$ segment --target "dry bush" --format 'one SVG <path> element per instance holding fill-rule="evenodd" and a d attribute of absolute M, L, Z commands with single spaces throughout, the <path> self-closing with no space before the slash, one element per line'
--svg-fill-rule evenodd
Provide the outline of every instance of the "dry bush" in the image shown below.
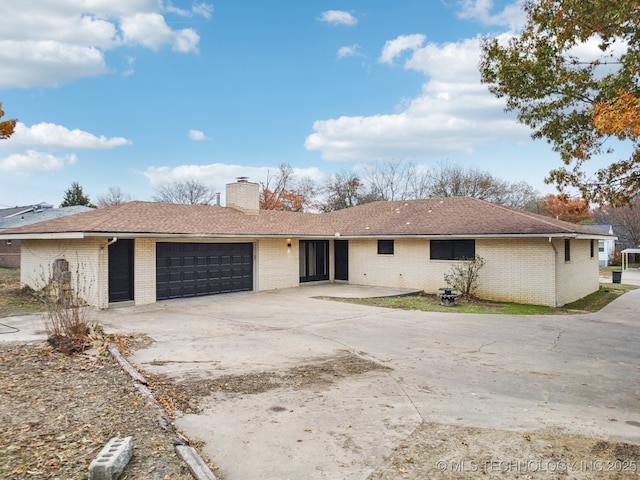
<path fill-rule="evenodd" d="M 54 262 L 52 271 L 42 290 L 46 308 L 46 312 L 43 317 L 49 344 L 56 349 L 66 354 L 81 352 L 91 345 L 88 337 L 92 320 L 92 312 L 91 308 L 84 299 L 86 295 L 86 290 L 80 282 L 80 272 L 82 267 L 79 263 L 75 273 L 75 287 L 71 281 L 71 273 L 68 268 L 70 264 L 65 260 L 59 259 Z"/>
<path fill-rule="evenodd" d="M 450 271 L 444 275 L 444 279 L 445 283 L 459 291 L 463 297 L 470 299 L 475 298 L 475 291 L 479 285 L 479 271 L 485 263 L 484 259 L 480 256 L 476 254 L 473 258 L 459 261 L 451 267 Z"/>

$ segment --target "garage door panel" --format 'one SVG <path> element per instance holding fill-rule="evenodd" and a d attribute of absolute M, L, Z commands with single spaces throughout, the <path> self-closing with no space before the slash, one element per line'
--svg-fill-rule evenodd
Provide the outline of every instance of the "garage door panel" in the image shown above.
<path fill-rule="evenodd" d="M 172 243 L 157 243 L 156 260 L 156 295 L 158 300 L 174 298 L 253 290 L 253 245 L 249 243 L 218 243 L 214 244 Z"/>

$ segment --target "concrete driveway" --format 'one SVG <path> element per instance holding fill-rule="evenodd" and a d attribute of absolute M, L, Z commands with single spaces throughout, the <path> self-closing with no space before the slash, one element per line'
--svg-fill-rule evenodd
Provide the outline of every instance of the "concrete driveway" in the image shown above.
<path fill-rule="evenodd" d="M 278 371 L 335 356 L 345 350 L 390 367 L 340 379 L 325 388 L 277 388 L 260 394 L 211 395 L 202 414 L 186 414 L 177 419 L 177 425 L 190 436 L 206 441 L 204 449 L 229 480 L 257 478 L 266 479 L 306 478 L 365 479 L 422 421 L 502 429 L 555 432 L 639 443 L 640 435 L 640 289 L 628 293 L 597 314 L 562 316 L 519 316 L 431 313 L 374 308 L 311 298 L 316 295 L 355 296 L 381 293 L 349 286 L 325 285 L 267 292 L 235 294 L 165 302 L 146 307 L 112 309 L 100 313 L 98 320 L 111 332 L 148 334 L 156 343 L 136 353 L 131 360 L 149 372 L 169 375 L 178 380 L 217 377 L 223 375 Z"/>

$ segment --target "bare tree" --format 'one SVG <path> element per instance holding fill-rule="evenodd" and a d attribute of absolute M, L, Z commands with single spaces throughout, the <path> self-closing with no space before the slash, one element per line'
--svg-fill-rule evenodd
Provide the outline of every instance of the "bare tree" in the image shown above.
<path fill-rule="evenodd" d="M 97 202 L 98 208 L 103 208 L 122 204 L 127 203 L 133 200 L 132 196 L 124 192 L 121 188 L 116 186 L 117 187 L 110 187 L 107 193 L 98 197 Z"/>
<path fill-rule="evenodd" d="M 599 223 L 612 225 L 614 233 L 618 238 L 618 244 L 622 249 L 627 248 L 636 248 L 640 247 L 640 195 L 636 195 L 629 204 L 623 207 L 616 207 L 604 206 L 594 212 L 594 220 Z"/>
<path fill-rule="evenodd" d="M 321 208 L 322 211 L 327 212 L 338 210 L 355 206 L 361 203 L 360 198 L 363 192 L 363 185 L 361 179 L 353 172 L 338 172 L 327 179 L 324 189 L 326 199 Z"/>
<path fill-rule="evenodd" d="M 425 168 L 421 168 L 412 162 L 402 161 L 384 160 L 365 167 L 364 172 L 363 181 L 366 186 L 365 190 L 371 197 L 381 200 L 400 200 L 422 198 L 426 197 L 429 177 L 429 171 Z"/>
<path fill-rule="evenodd" d="M 151 198 L 157 202 L 198 205 L 196 204 L 208 205 L 212 203 L 216 196 L 216 192 L 197 180 L 190 179 L 183 182 L 177 181 L 166 183 L 155 189 L 155 195 Z"/>
<path fill-rule="evenodd" d="M 517 209 L 534 208 L 541 195 L 526 182 L 510 183 L 494 176 L 488 172 L 475 169 L 467 169 L 457 164 L 442 164 L 432 171 L 429 179 L 428 194 L 432 197 L 468 196 Z"/>

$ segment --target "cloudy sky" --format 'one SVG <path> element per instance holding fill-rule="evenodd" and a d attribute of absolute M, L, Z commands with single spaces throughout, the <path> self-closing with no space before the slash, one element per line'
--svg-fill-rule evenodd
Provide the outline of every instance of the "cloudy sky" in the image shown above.
<path fill-rule="evenodd" d="M 529 131 L 503 112 L 503 102 L 492 97 L 478 79 L 479 41 L 484 36 L 501 35 L 517 30 L 524 18 L 518 2 L 483 0 L 351 0 L 336 1 L 264 0 L 28 0 L 0 2 L 0 98 L 7 117 L 20 120 L 14 136 L 0 143 L 0 206 L 46 202 L 58 205 L 66 188 L 76 180 L 94 200 L 115 185 L 139 200 L 148 200 L 162 182 L 197 178 L 218 191 L 239 175 L 258 182 L 284 162 L 293 166 L 298 174 L 321 181 L 327 174 L 353 169 L 377 160 L 410 161 L 430 168 L 446 161 L 488 171 L 508 181 L 527 181 L 543 193 L 554 191 L 542 179 L 559 161 L 544 142 L 530 140 Z"/>

